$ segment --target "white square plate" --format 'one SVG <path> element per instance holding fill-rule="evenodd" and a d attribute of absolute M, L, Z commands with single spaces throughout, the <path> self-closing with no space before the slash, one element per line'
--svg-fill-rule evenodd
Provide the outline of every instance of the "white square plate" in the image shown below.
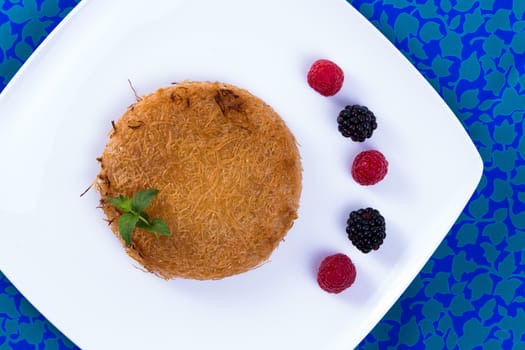
<path fill-rule="evenodd" d="M 0 147 L 3 160 L 0 193 L 0 269 L 41 312 L 80 347 L 88 349 L 288 349 L 351 349 L 369 332 L 412 281 L 449 230 L 479 182 L 483 162 L 464 129 L 439 96 L 399 52 L 344 0 L 187 1 L 183 0 L 123 1 L 83 0 L 36 51 L 0 96 Z M 126 80 L 130 79 L 140 95 L 182 79 L 226 81 L 249 90 L 277 109 L 297 137 L 304 166 L 304 187 L 298 221 L 267 264 L 247 273 L 219 281 L 162 280 L 137 268 L 105 224 L 95 190 L 80 199 L 79 194 L 92 182 L 99 170 L 95 158 L 102 153 L 111 124 L 135 100 Z M 387 239 L 379 251 L 364 255 L 346 239 L 345 222 L 350 210 L 368 206 L 377 207 L 387 219 Z M 354 286 L 339 295 L 326 294 L 316 283 L 316 269 L 323 256 L 338 252 L 348 254 L 356 264 L 358 276 Z M 342 137 L 336 129 L 337 112 L 352 102 L 366 105 L 377 114 L 379 126 L 372 138 L 360 145 Z M 351 160 L 361 149 L 379 148 L 391 162 L 388 176 L 376 186 L 361 187 L 352 180 L 349 170 Z M 314 92 L 305 81 L 310 63 L 319 58 L 331 58 L 345 70 L 345 86 L 335 97 L 326 98 Z"/>

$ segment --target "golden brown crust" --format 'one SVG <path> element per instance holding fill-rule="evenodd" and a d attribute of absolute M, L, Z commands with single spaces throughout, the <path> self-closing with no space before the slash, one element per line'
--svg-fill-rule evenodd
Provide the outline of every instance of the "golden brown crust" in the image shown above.
<path fill-rule="evenodd" d="M 100 161 L 102 168 L 98 176 L 97 189 L 101 193 L 103 209 L 112 229 L 118 237 L 117 223 L 120 213 L 113 207 L 105 204 L 104 199 L 122 194 L 128 196 L 147 188 L 157 188 L 160 192 L 147 210 L 150 217 L 164 219 L 173 234 L 158 238 L 143 229 L 135 229 L 128 253 L 148 270 L 164 278 L 217 279 L 247 271 L 266 261 L 290 228 L 297 216 L 301 186 L 301 165 L 295 139 L 278 114 L 261 100 L 244 90 L 225 83 L 197 82 L 183 82 L 171 87 L 160 89 L 131 106 L 115 124 Z"/>

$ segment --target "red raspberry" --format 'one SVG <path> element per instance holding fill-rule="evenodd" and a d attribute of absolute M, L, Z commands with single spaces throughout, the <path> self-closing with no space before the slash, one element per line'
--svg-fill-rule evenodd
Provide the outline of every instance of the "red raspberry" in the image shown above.
<path fill-rule="evenodd" d="M 320 59 L 313 63 L 307 75 L 308 84 L 316 91 L 325 96 L 333 96 L 341 89 L 344 79 L 344 73 L 340 67 L 332 61 L 324 59 Z"/>
<path fill-rule="evenodd" d="M 352 285 L 356 278 L 356 269 L 350 258 L 343 254 L 339 253 L 327 257 L 322 261 L 319 267 L 317 279 L 319 286 L 324 290 L 330 293 L 338 294 Z"/>
<path fill-rule="evenodd" d="M 376 150 L 369 150 L 361 152 L 357 155 L 353 162 L 351 172 L 355 181 L 362 185 L 373 185 L 379 182 L 386 176 L 388 169 L 388 162 L 382 153 Z"/>

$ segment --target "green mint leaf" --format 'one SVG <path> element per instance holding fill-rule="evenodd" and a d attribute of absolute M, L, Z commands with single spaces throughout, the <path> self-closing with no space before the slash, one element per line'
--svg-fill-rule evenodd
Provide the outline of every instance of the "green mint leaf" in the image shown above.
<path fill-rule="evenodd" d="M 171 233 L 167 225 L 163 220 L 159 219 L 153 219 L 151 227 L 151 231 L 156 232 L 160 234 L 169 236 Z"/>
<path fill-rule="evenodd" d="M 112 197 L 107 199 L 107 202 L 121 210 L 121 211 L 128 212 L 131 210 L 132 202 L 128 197 L 125 197 L 121 195 L 118 197 Z"/>
<path fill-rule="evenodd" d="M 135 212 L 140 213 L 144 211 L 149 205 L 153 199 L 158 193 L 159 191 L 155 189 L 147 189 L 136 193 L 133 197 L 131 201 L 131 207 Z"/>
<path fill-rule="evenodd" d="M 144 223 L 139 221 L 140 222 L 136 225 L 149 231 L 154 233 L 158 233 L 164 235 L 171 235 L 171 233 L 167 225 L 163 220 L 159 219 L 153 219 L 150 225 L 145 225 Z"/>
<path fill-rule="evenodd" d="M 131 244 L 133 230 L 137 227 L 145 229 L 155 234 L 158 239 L 158 234 L 167 235 L 172 235 L 167 225 L 163 220 L 157 219 L 150 220 L 148 215 L 144 211 L 150 204 L 159 191 L 155 189 L 147 189 L 137 192 L 132 198 L 121 196 L 109 198 L 108 197 L 107 202 L 125 213 L 119 218 L 118 226 L 119 232 L 123 240 L 129 245 Z"/>
<path fill-rule="evenodd" d="M 119 233 L 128 246 L 129 244 L 130 246 L 133 231 L 139 219 L 139 216 L 134 214 L 128 213 L 124 213 L 120 218 L 118 224 Z"/>
<path fill-rule="evenodd" d="M 137 222 L 137 227 L 143 227 L 150 226 L 149 221 L 150 223 L 150 220 L 149 215 L 145 212 L 140 212 L 139 215 L 141 218 L 148 222 L 148 224 L 144 223 L 144 221 L 139 219 L 138 224 Z"/>
<path fill-rule="evenodd" d="M 149 216 L 147 213 L 143 212 L 142 211 L 139 215 L 143 220 L 139 219 L 136 226 L 138 227 L 147 229 L 147 228 L 151 227 Z M 149 223 L 145 223 L 144 220 L 148 222 Z"/>

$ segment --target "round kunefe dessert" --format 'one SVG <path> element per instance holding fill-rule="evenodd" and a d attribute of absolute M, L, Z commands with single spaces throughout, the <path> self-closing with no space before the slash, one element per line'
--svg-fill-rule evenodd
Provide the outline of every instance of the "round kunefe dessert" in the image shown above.
<path fill-rule="evenodd" d="M 128 254 L 149 271 L 163 278 L 218 279 L 244 272 L 263 264 L 283 239 L 297 217 L 301 187 L 301 162 L 295 138 L 279 115 L 265 102 L 243 89 L 222 82 L 196 82 L 186 81 L 161 89 L 140 99 L 126 110 L 120 119 L 115 121 L 103 154 L 99 159 L 101 167 L 96 186 L 101 196 L 101 205 L 112 230 L 122 241 Z M 163 219 L 172 235 L 155 235 L 140 227 L 135 228 L 129 246 L 124 242 L 118 233 L 118 220 L 123 213 L 108 203 L 106 199 L 122 195 L 132 197 L 136 192 L 152 187 L 159 191 L 147 209 L 148 217 Z"/>

